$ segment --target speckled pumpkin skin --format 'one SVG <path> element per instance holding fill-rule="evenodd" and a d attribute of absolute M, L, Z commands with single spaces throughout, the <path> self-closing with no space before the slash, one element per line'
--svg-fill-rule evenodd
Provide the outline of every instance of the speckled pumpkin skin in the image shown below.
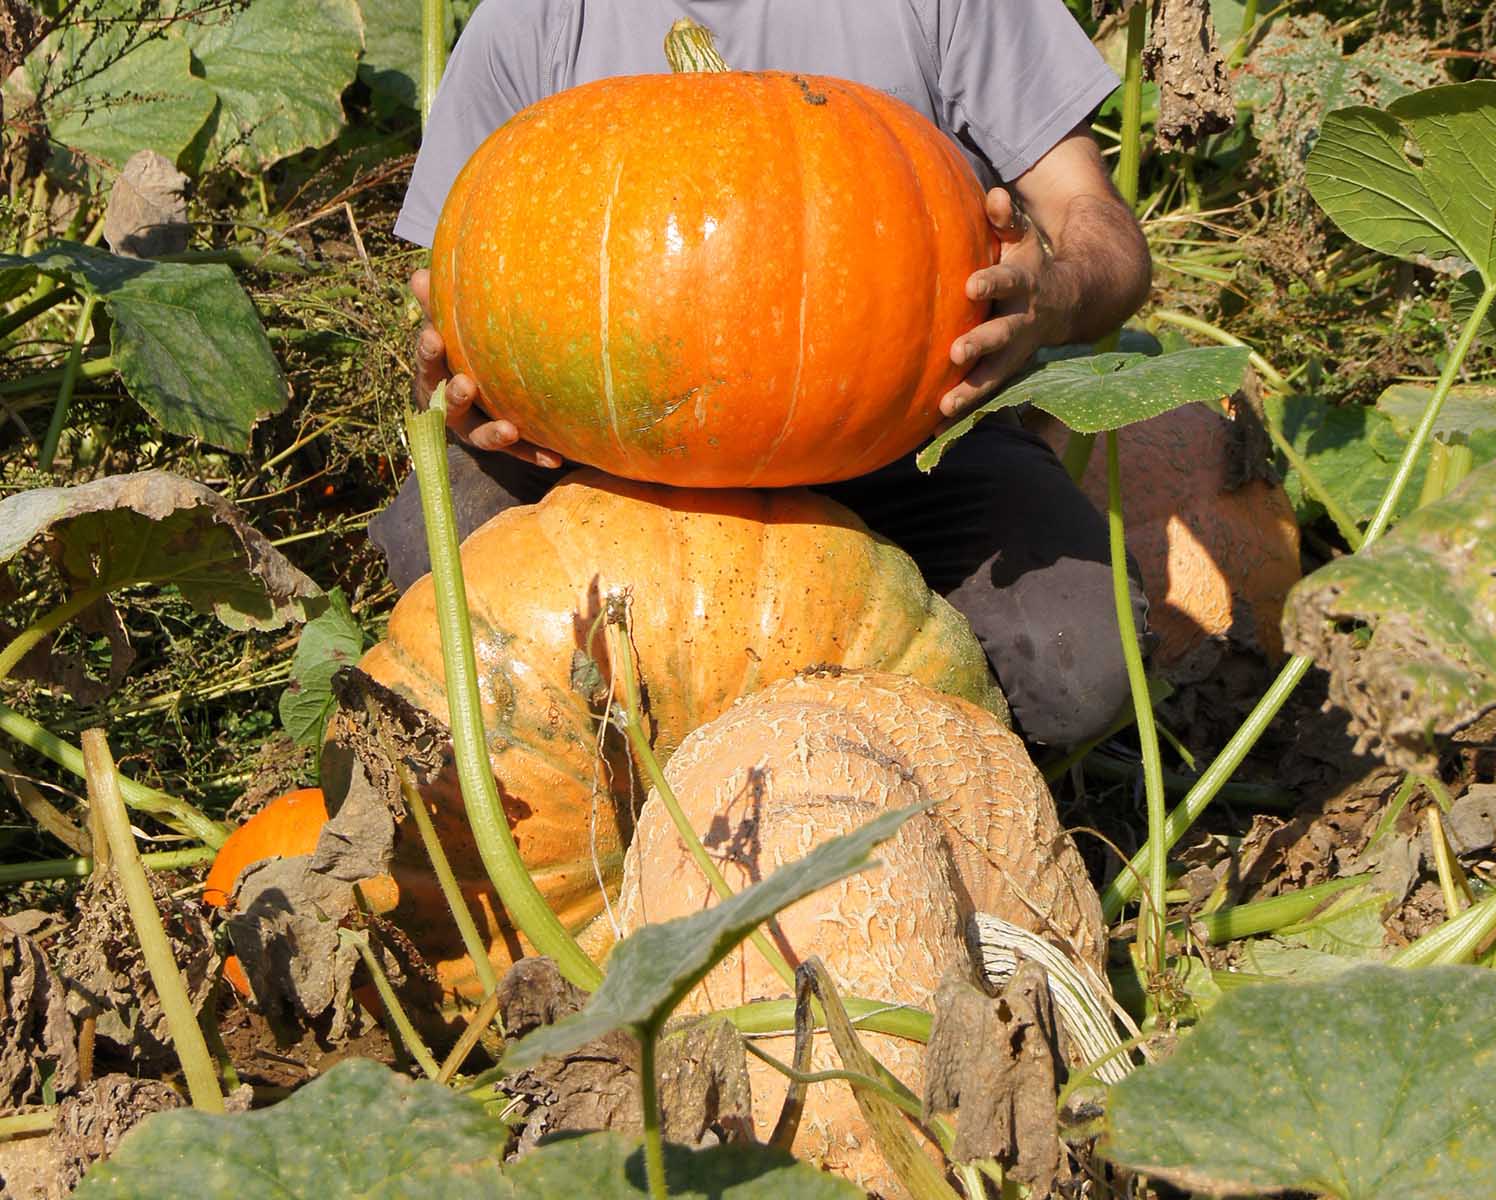
<path fill-rule="evenodd" d="M 440 217 L 432 252 L 432 315 L 453 367 L 477 380 L 484 409 L 512 420 L 528 439 L 616 475 L 690 487 L 789 486 L 848 478 L 873 470 L 916 447 L 939 422 L 938 400 L 964 373 L 949 360 L 951 344 L 983 319 L 986 307 L 965 296 L 965 280 L 997 254 L 979 181 L 949 140 L 915 110 L 875 89 L 836 78 L 737 72 L 614 78 L 561 92 L 520 112 L 482 143 L 455 181 Z"/>
<path fill-rule="evenodd" d="M 927 588 L 913 562 L 893 544 L 871 535 L 849 511 L 809 491 L 684 490 L 634 483 L 584 470 L 557 486 L 540 504 L 505 511 L 468 537 L 462 553 L 490 758 L 517 845 L 540 890 L 565 924 L 577 930 L 603 908 L 603 886 L 616 889 L 631 820 L 645 794 L 633 765 L 612 738 L 599 759 L 597 722 L 571 681 L 573 663 L 610 589 L 631 589 L 633 638 L 656 750 L 663 762 L 691 730 L 721 714 L 736 698 L 822 662 L 900 672 L 1006 715 L 1006 707 L 978 643 L 959 614 Z M 445 722 L 448 714 L 430 576 L 407 591 L 392 613 L 386 640 L 363 657 L 361 669 Z M 436 886 L 419 839 L 402 831 L 392 872 L 401 890 L 393 915 L 437 971 L 447 994 L 475 996 L 479 987 Z M 500 972 L 527 949 L 491 891 L 450 771 L 425 791 L 435 822 Z"/>
<path fill-rule="evenodd" d="M 872 856 L 879 864 L 794 904 L 775 919 L 778 943 L 792 962 L 819 954 L 842 993 L 929 1007 L 944 970 L 967 957 L 962 930 L 971 911 L 992 913 L 1048 937 L 1102 977 L 1105 937 L 1099 902 L 1074 844 L 1061 827 L 1050 793 L 1019 738 L 983 710 L 904 677 L 851 672 L 786 679 L 746 698 L 686 739 L 665 772 L 688 819 L 734 891 L 743 888 L 890 808 L 936 800 L 934 809 L 909 821 Z M 617 910 L 625 931 L 698 911 L 716 902 L 662 804 L 652 792 L 630 846 Z M 886 1197 L 906 1194 L 878 1153 L 847 1084 L 812 1087 L 793 1150 Z M 704 1012 L 786 994 L 786 987 L 755 949 L 744 942 L 690 993 L 680 1011 Z M 865 1047 L 919 1095 L 923 1087 L 924 1047 L 897 1038 L 865 1032 Z M 750 1057 L 755 1122 L 762 1137 L 772 1128 L 787 1088 L 782 1074 Z M 811 1070 L 842 1067 L 828 1037 L 816 1038 Z M 792 1036 L 757 1040 L 764 1049 L 786 1063 L 794 1057 Z"/>

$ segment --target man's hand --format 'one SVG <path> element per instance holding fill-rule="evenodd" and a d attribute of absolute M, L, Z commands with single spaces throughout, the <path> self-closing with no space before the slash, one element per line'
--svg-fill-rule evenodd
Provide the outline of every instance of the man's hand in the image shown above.
<path fill-rule="evenodd" d="M 967 281 L 968 297 L 993 301 L 992 317 L 952 344 L 952 362 L 970 367 L 965 379 L 942 398 L 939 409 L 946 418 L 957 418 L 990 397 L 1043 346 L 1098 339 L 1122 324 L 1146 299 L 1151 278 L 1150 254 L 1137 221 L 1115 190 L 1095 144 L 1084 127 L 1077 127 L 1014 183 L 1021 210 L 1004 189 L 994 189 L 987 198 L 988 217 L 1005 247 L 999 264 L 975 272 Z"/>
<path fill-rule="evenodd" d="M 418 409 L 426 409 L 439 383 L 446 381 L 446 424 L 464 441 L 478 449 L 505 452 L 540 467 L 559 468 L 564 460 L 555 452 L 521 440 L 518 429 L 507 419 L 490 420 L 475 404 L 479 391 L 474 380 L 464 373 L 450 374 L 443 340 L 430 321 L 429 298 L 429 271 L 423 268 L 412 273 L 409 285 L 426 319 L 418 336 L 415 349 L 416 367 L 413 385 L 414 401 Z"/>

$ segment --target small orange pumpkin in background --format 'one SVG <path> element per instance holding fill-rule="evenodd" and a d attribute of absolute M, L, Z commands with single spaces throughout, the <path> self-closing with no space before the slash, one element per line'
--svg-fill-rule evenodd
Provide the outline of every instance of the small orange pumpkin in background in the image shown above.
<path fill-rule="evenodd" d="M 220 848 L 206 878 L 202 895 L 203 902 L 216 908 L 226 908 L 235 891 L 240 875 L 252 864 L 265 860 L 314 853 L 321 829 L 329 820 L 321 788 L 303 788 L 286 793 L 271 801 L 231 833 Z M 224 975 L 242 996 L 251 996 L 249 982 L 237 957 L 231 955 L 224 962 Z"/>
<path fill-rule="evenodd" d="M 321 831 L 329 819 L 322 788 L 293 789 L 269 802 L 230 834 L 216 854 L 205 881 L 202 896 L 203 903 L 223 910 L 229 907 L 242 874 L 252 865 L 267 860 L 314 854 Z M 360 883 L 375 911 L 384 912 L 396 904 L 394 885 L 386 875 Z M 253 993 L 238 957 L 231 955 L 224 962 L 224 975 L 239 993 L 248 999 Z"/>
<path fill-rule="evenodd" d="M 1150 607 L 1148 625 L 1157 639 L 1152 664 L 1176 680 L 1194 681 L 1209 673 L 1219 659 L 1219 646 L 1228 641 L 1260 650 L 1271 662 L 1282 658 L 1281 615 L 1288 591 L 1301 577 L 1299 528 L 1290 502 L 1280 483 L 1257 477 L 1233 486 L 1233 423 L 1217 411 L 1195 403 L 1121 429 L 1118 437 L 1127 549 L 1137 561 Z M 1082 481 L 1082 489 L 1100 512 L 1107 508 L 1106 458 L 1099 443 Z M 1044 416 L 1039 431 L 1061 455 L 1070 435 L 1060 422 Z"/>
<path fill-rule="evenodd" d="M 704 30 L 687 21 L 666 40 L 673 73 L 605 79 L 558 93 L 520 112 L 482 143 L 452 185 L 435 232 L 431 272 L 432 317 L 454 368 L 476 379 L 486 411 L 513 420 L 527 438 L 614 475 L 691 487 L 781 487 L 846 479 L 874 470 L 916 447 L 939 424 L 938 398 L 965 373 L 949 359 L 952 342 L 983 320 L 987 306 L 966 298 L 965 279 L 997 255 L 980 183 L 952 142 L 913 108 L 872 87 L 828 77 L 727 70 Z"/>

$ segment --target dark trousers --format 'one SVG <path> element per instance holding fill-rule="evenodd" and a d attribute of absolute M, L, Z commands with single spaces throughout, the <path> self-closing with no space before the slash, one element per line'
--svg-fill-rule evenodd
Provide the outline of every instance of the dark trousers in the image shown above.
<path fill-rule="evenodd" d="M 1128 701 L 1129 692 L 1114 606 L 1105 521 L 1070 479 L 1044 440 L 1013 424 L 988 419 L 958 441 L 929 476 L 916 469 L 912 455 L 866 476 L 817 488 L 912 555 L 929 584 L 969 620 L 1003 688 L 1021 732 L 1032 741 L 1060 745 L 1078 743 L 1099 734 Z M 537 502 L 561 476 L 503 454 L 476 452 L 452 445 L 448 455 L 460 537 L 506 507 Z M 370 536 L 385 554 L 391 578 L 401 592 L 429 569 L 417 487 L 412 474 L 391 507 L 370 522 Z M 1147 608 L 1135 565 L 1129 561 L 1133 609 L 1138 630 L 1144 629 Z"/>

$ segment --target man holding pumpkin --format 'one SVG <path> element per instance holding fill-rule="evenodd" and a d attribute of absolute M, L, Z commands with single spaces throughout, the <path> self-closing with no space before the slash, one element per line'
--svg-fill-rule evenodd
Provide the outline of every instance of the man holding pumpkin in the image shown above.
<path fill-rule="evenodd" d="M 483 140 L 518 111 L 554 93 L 595 79 L 660 71 L 662 32 L 684 15 L 712 28 L 724 57 L 737 69 L 776 69 L 842 77 L 880 88 L 914 107 L 953 139 L 988 189 L 987 214 L 1004 246 L 1000 262 L 966 279 L 967 296 L 990 302 L 990 318 L 954 342 L 950 357 L 969 371 L 939 402 L 942 416 L 955 418 L 984 401 L 1044 346 L 1095 340 L 1121 324 L 1145 299 L 1151 275 L 1147 248 L 1134 216 L 1116 193 L 1087 127 L 1090 114 L 1118 82 L 1059 0 L 487 0 L 476 8 L 448 63 L 395 233 L 429 246 L 443 201 L 459 169 Z M 983 645 L 1026 737 L 1055 745 L 1082 741 L 1103 729 L 1129 696 L 1113 605 L 1105 525 L 1041 438 L 995 416 L 958 442 L 929 477 L 905 458 L 869 475 L 819 488 L 911 554 L 933 587 L 965 614 Z M 417 340 L 417 402 L 447 378 L 448 423 L 460 441 L 449 457 L 462 534 L 507 505 L 536 502 L 559 477 L 560 455 L 523 440 L 524 431 L 475 409 L 477 385 L 464 374 L 449 378 L 442 339 L 428 323 Z M 428 569 L 414 482 L 370 528 L 402 590 Z M 428 300 L 428 273 L 418 270 L 410 282 L 424 309 Z M 1140 629 L 1147 605 L 1134 581 L 1133 598 Z"/>

